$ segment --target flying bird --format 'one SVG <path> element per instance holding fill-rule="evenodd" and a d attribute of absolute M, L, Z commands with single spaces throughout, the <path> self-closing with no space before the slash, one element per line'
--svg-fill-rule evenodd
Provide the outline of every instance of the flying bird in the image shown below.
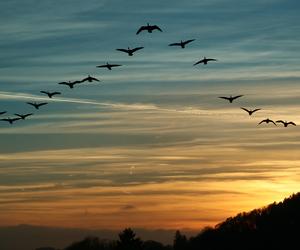
<path fill-rule="evenodd" d="M 39 103 L 33 102 L 35 103 L 31 102 L 27 102 L 27 104 L 31 105 L 37 109 L 41 108 L 40 107 L 45 105 L 49 103 Z"/>
<path fill-rule="evenodd" d="M 20 119 L 25 120 L 25 118 L 27 118 L 29 116 L 33 115 L 33 113 L 23 114 L 16 114 L 18 113 L 14 114 L 20 118 Z"/>
<path fill-rule="evenodd" d="M 172 43 L 168 45 L 170 46 L 180 46 L 181 48 L 185 48 L 185 46 L 189 43 L 194 41 L 196 39 L 190 39 L 192 40 L 182 41 L 182 39 L 180 43 Z"/>
<path fill-rule="evenodd" d="M 219 98 L 227 100 L 231 103 L 234 101 L 232 100 L 234 100 L 243 96 L 244 95 L 232 96 L 230 94 L 230 97 L 225 97 L 223 96 L 219 97 Z"/>
<path fill-rule="evenodd" d="M 96 81 L 100 82 L 99 81 L 97 78 L 91 77 L 89 74 L 88 77 L 85 78 L 81 80 L 81 82 L 85 82 L 86 81 L 91 82 Z"/>
<path fill-rule="evenodd" d="M 293 122 L 290 122 L 279 120 L 275 122 L 277 123 L 281 123 L 285 126 L 283 127 L 286 127 L 291 124 L 292 125 L 296 126 L 297 125 Z"/>
<path fill-rule="evenodd" d="M 265 119 L 258 123 L 258 125 L 262 124 L 263 123 L 268 123 L 266 124 L 271 123 L 272 123 L 276 126 L 277 126 L 275 122 L 274 121 L 269 119 L 268 117 L 267 119 Z"/>
<path fill-rule="evenodd" d="M 245 108 L 241 107 L 241 109 L 242 109 L 248 113 L 250 117 L 254 112 L 260 111 L 258 110 L 262 110 L 260 108 L 252 110 L 249 110 Z"/>
<path fill-rule="evenodd" d="M 128 49 L 117 49 L 115 50 L 121 51 L 126 53 L 130 56 L 133 56 L 133 53 L 144 48 L 145 47 L 137 47 L 132 49 L 131 50 L 129 46 Z"/>
<path fill-rule="evenodd" d="M 118 67 L 123 65 L 117 64 L 110 64 L 107 62 L 106 64 L 97 66 L 95 67 L 102 68 L 107 68 L 108 70 L 112 70 L 113 67 Z"/>
<path fill-rule="evenodd" d="M 8 112 L 6 111 L 2 111 L 1 113 L 0 111 L 0 115 L 2 115 Z"/>
<path fill-rule="evenodd" d="M 140 32 L 144 31 L 148 31 L 148 33 L 152 33 L 153 30 L 160 30 L 158 31 L 162 32 L 161 28 L 156 25 L 149 25 L 149 24 L 148 22 L 146 26 L 141 26 L 136 33 L 137 36 Z"/>
<path fill-rule="evenodd" d="M 203 63 L 205 65 L 210 61 L 217 61 L 217 59 L 209 58 L 204 57 L 203 59 L 195 63 L 194 62 L 194 66 L 198 64 Z"/>
<path fill-rule="evenodd" d="M 22 118 L 4 118 L 6 119 L 1 119 L 1 121 L 6 121 L 10 123 L 12 126 L 13 122 L 14 122 L 21 119 Z"/>
<path fill-rule="evenodd" d="M 73 89 L 75 84 L 78 84 L 83 82 L 81 81 L 75 81 L 73 82 L 69 81 L 67 82 L 63 82 L 57 83 L 61 85 L 66 85 L 70 87 L 72 89 Z"/>
<path fill-rule="evenodd" d="M 51 92 L 45 91 L 41 91 L 39 92 L 47 95 L 48 95 L 49 98 L 51 98 L 55 95 L 59 95 L 62 93 L 60 92 Z"/>

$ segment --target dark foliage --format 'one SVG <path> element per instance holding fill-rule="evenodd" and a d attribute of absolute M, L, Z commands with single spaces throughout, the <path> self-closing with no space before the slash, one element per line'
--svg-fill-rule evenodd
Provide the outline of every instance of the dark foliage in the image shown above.
<path fill-rule="evenodd" d="M 143 241 L 136 237 L 135 233 L 129 228 L 119 234 L 119 240 L 116 242 L 101 242 L 96 238 L 88 238 L 80 242 L 73 244 L 64 250 L 173 250 L 202 250 L 207 250 L 226 249 L 230 250 L 277 249 L 299 249 L 298 243 L 298 239 L 300 235 L 300 193 L 293 195 L 282 202 L 270 204 L 269 206 L 246 213 L 241 213 L 234 217 L 230 217 L 223 222 L 215 226 L 214 228 L 210 227 L 203 229 L 201 233 L 194 237 L 188 239 L 177 230 L 175 234 L 173 247 L 164 245 L 154 241 Z"/>

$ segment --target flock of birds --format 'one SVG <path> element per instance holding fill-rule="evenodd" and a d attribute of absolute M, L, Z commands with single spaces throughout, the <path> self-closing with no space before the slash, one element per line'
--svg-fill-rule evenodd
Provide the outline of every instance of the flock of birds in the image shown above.
<path fill-rule="evenodd" d="M 89 76 L 81 80 L 59 82 L 58 84 L 67 86 L 72 90 L 76 84 L 87 82 L 95 82 L 93 81 L 99 82 L 100 80 L 92 76 L 88 75 Z M 290 121 L 286 121 L 280 120 L 274 121 L 268 118 L 259 122 L 258 125 L 264 123 L 268 124 L 271 123 L 277 126 L 276 122 L 277 123 L 281 123 L 285 128 L 289 125 L 297 126 L 294 122 Z M 144 31 L 151 33 L 155 30 L 162 32 L 162 30 L 159 26 L 155 25 L 150 25 L 148 22 L 147 25 L 141 27 L 137 30 L 136 35 L 137 35 Z M 20 120 L 24 120 L 30 116 L 34 113 L 21 114 L 15 113 L 16 117 L 12 118 L 8 117 L 9 118 L 0 119 L 1 121 L 5 121 L 12 124 L 16 121 Z M 135 52 L 137 52 L 145 47 L 138 47 L 132 48 L 128 47 L 127 49 L 115 49 L 118 51 L 124 52 L 129 56 L 133 56 Z M 189 39 L 191 40 L 182 41 L 174 43 L 169 44 L 169 46 L 177 46 L 183 49 L 191 42 L 195 41 L 195 39 Z M 114 67 L 119 67 L 123 65 L 119 64 L 111 64 L 107 62 L 106 64 L 95 66 L 101 68 L 106 68 L 111 71 Z M 207 64 L 211 61 L 217 61 L 217 59 L 204 57 L 204 58 L 200 60 L 193 64 L 194 66 L 200 64 Z M 243 96 L 244 95 L 238 95 L 236 96 L 220 96 L 219 98 L 229 101 L 229 103 L 233 103 L 233 101 Z M 48 104 L 47 102 L 39 102 L 41 103 L 33 102 L 27 102 L 27 104 L 33 106 L 37 111 L 41 107 Z M 55 91 L 56 92 L 43 91 L 45 90 L 39 92 L 46 95 L 50 98 L 57 95 L 61 95 L 61 92 Z M 241 109 L 247 112 L 250 116 L 261 109 L 259 108 L 251 110 L 247 109 L 248 108 L 241 107 Z M 6 111 L 1 111 L 0 115 L 6 114 Z"/>

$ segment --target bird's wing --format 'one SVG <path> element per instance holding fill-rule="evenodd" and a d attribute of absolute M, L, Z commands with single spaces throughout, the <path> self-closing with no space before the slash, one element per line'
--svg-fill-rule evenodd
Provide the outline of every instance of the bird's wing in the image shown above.
<path fill-rule="evenodd" d="M 198 61 L 199 62 L 194 63 L 194 67 L 196 65 L 204 62 L 203 58 L 202 60 Z"/>
<path fill-rule="evenodd" d="M 194 41 L 196 39 L 192 39 L 185 41 L 184 44 L 187 44 Z"/>
<path fill-rule="evenodd" d="M 230 98 L 222 96 L 220 97 L 219 98 L 227 100 L 231 99 Z"/>
<path fill-rule="evenodd" d="M 0 115 L 7 113 L 6 111 L 2 111 L 4 112 L 0 112 Z"/>
<path fill-rule="evenodd" d="M 276 126 L 278 125 L 272 120 L 269 121 L 271 122 Z"/>
<path fill-rule="evenodd" d="M 29 113 L 27 114 L 23 115 L 26 117 L 33 115 L 33 113 Z"/>
<path fill-rule="evenodd" d="M 144 48 L 145 47 L 137 47 L 133 49 L 132 48 L 132 52 L 135 52 Z"/>
<path fill-rule="evenodd" d="M 169 46 L 180 46 L 182 44 L 178 43 L 173 43 L 169 44 Z"/>
<path fill-rule="evenodd" d="M 110 64 L 111 67 L 116 67 L 121 66 L 123 65 L 117 64 Z"/>
<path fill-rule="evenodd" d="M 19 120 L 22 118 L 12 118 L 14 119 L 9 119 L 14 122 L 14 121 Z"/>
<path fill-rule="evenodd" d="M 263 120 L 260 122 L 258 123 L 260 124 L 267 121 L 266 119 L 264 120 Z"/>
<path fill-rule="evenodd" d="M 249 113 L 250 111 L 247 109 L 242 107 L 240 108 Z"/>
<path fill-rule="evenodd" d="M 126 49 L 117 49 L 115 50 L 121 51 L 127 53 L 128 53 L 128 50 Z"/>
<path fill-rule="evenodd" d="M 99 81 L 99 79 L 92 77 L 90 78 L 95 81 Z"/>
<path fill-rule="evenodd" d="M 240 95 L 232 97 L 232 99 L 236 99 L 242 97 L 244 95 Z"/>
<path fill-rule="evenodd" d="M 259 108 L 257 109 L 255 109 L 252 111 L 253 113 L 262 109 Z"/>
<path fill-rule="evenodd" d="M 0 120 L 3 121 L 8 121 L 9 123 L 10 119 L 4 118 Z"/>
<path fill-rule="evenodd" d="M 156 29 L 162 32 L 161 28 L 159 26 L 155 25 L 151 27 L 153 28 L 151 29 Z"/>
<path fill-rule="evenodd" d="M 276 123 L 280 123 L 284 124 L 285 122 L 281 120 L 277 120 L 279 121 L 276 121 Z"/>
<path fill-rule="evenodd" d="M 297 125 L 293 122 L 289 122 L 287 123 L 295 126 Z"/>
<path fill-rule="evenodd" d="M 40 91 L 40 93 L 43 93 L 48 95 L 49 93 L 45 91 Z"/>
<path fill-rule="evenodd" d="M 136 33 L 136 35 L 140 33 L 142 31 L 147 29 L 147 26 L 141 26 Z"/>
<path fill-rule="evenodd" d="M 106 64 L 104 65 L 99 65 L 95 67 L 104 68 L 108 67 Z"/>
<path fill-rule="evenodd" d="M 70 84 L 67 82 L 60 82 L 57 84 L 68 85 Z"/>
<path fill-rule="evenodd" d="M 30 105 L 35 106 L 35 104 L 30 102 L 25 102 Z"/>
<path fill-rule="evenodd" d="M 72 85 L 84 82 L 85 81 L 89 79 L 87 78 L 86 78 L 82 80 L 77 80 L 72 82 L 71 85 Z"/>
<path fill-rule="evenodd" d="M 21 117 L 22 117 L 22 115 L 15 113 L 14 115 Z"/>
<path fill-rule="evenodd" d="M 217 61 L 217 59 L 209 58 L 208 57 L 207 61 Z"/>

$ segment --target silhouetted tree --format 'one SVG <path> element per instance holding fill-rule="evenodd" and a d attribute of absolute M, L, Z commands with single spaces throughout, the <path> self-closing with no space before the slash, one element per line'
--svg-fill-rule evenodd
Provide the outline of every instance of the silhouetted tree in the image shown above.
<path fill-rule="evenodd" d="M 132 229 L 128 228 L 125 229 L 125 230 L 120 233 L 119 234 L 119 239 L 117 242 L 117 250 L 141 250 L 142 248 L 142 242 L 139 237 L 138 239 Z"/>
<path fill-rule="evenodd" d="M 186 236 L 181 234 L 179 230 L 177 230 L 175 234 L 175 236 L 173 244 L 173 249 L 176 250 L 183 250 L 188 248 L 188 242 Z"/>

